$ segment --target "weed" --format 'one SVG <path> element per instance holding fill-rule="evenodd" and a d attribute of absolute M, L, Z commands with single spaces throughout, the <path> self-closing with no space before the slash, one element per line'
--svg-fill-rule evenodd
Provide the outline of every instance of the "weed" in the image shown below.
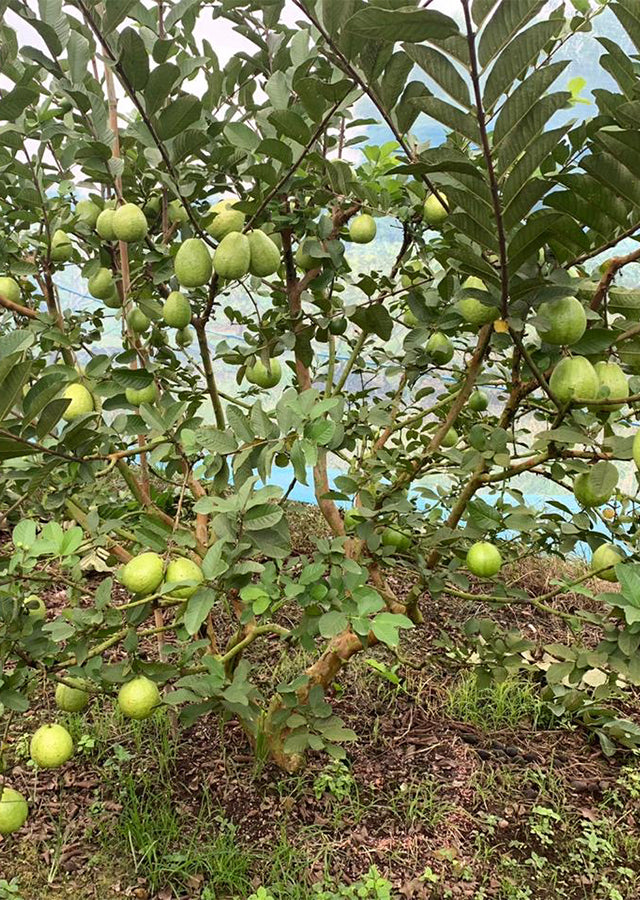
<path fill-rule="evenodd" d="M 465 673 L 448 688 L 445 699 L 445 711 L 448 716 L 455 720 L 471 724 L 485 730 L 496 730 L 502 728 L 514 728 L 527 719 L 536 728 L 545 712 L 534 683 L 514 676 L 502 682 L 496 682 L 486 687 L 480 687 L 474 673 Z"/>

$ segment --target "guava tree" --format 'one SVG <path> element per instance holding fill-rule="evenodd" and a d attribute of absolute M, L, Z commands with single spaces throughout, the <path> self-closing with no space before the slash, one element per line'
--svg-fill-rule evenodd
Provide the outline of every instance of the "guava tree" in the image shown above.
<path fill-rule="evenodd" d="M 640 230 L 636 114 L 638 68 L 620 46 L 602 37 L 601 68 L 612 75 L 611 88 L 596 91 L 590 118 L 576 115 L 564 50 L 588 32 L 604 5 L 586 0 L 548 10 L 543 0 L 461 0 L 454 18 L 408 0 L 293 0 L 298 22 L 285 25 L 282 0 L 63 2 L 2 2 L 1 69 L 10 84 L 0 96 L 1 261 L 0 442 L 4 544 L 0 585 L 0 696 L 7 732 L 36 686 L 51 682 L 61 709 L 82 709 L 90 695 L 117 695 L 123 713 L 142 719 L 161 702 L 177 709 L 185 724 L 212 710 L 239 718 L 256 750 L 293 771 L 309 749 L 339 755 L 352 734 L 333 710 L 325 692 L 354 655 L 381 642 L 404 663 L 473 665 L 481 677 L 501 679 L 521 667 L 537 670 L 554 712 L 572 711 L 597 727 L 604 747 L 637 742 L 640 730 L 608 709 L 603 701 L 640 680 L 640 571 L 633 561 L 637 539 L 635 500 L 618 480 L 640 457 L 632 426 L 640 389 L 640 292 L 615 284 L 640 251 L 615 249 Z M 467 622 L 462 635 L 441 637 L 428 660 L 405 660 L 398 649 L 402 632 L 420 625 L 425 606 L 471 596 L 498 606 L 527 604 L 568 621 L 576 643 L 542 648 L 486 619 Z M 504 564 L 527 555 L 566 555 L 582 543 L 594 550 L 592 569 L 621 587 L 596 596 L 587 612 L 553 603 L 588 577 L 533 597 L 499 575 Z M 330 536 L 318 536 L 311 556 L 292 558 L 285 503 L 296 483 L 311 483 Z M 309 666 L 266 697 L 252 669 L 248 647 L 265 640 L 275 658 L 303 650 Z M 532 507 L 520 481 L 526 472 L 574 491 L 577 502 Z M 64 734 L 36 733 L 31 755 L 43 766 L 69 757 Z M 252 46 L 220 64 L 214 35 L 224 21 Z M 61 288 L 66 269 L 79 266 L 95 303 L 78 307 Z M 632 0 L 608 4 L 639 53 L 640 25 Z M 68 604 L 61 612 L 47 611 L 39 596 L 52 582 L 68 591 Z M 374 122 L 385 126 L 384 142 L 368 146 L 365 131 Z M 418 138 L 427 123 L 443 127 L 435 147 Z M 398 596 L 389 577 L 399 570 L 412 587 Z M 482 593 L 471 593 L 470 573 L 488 581 Z M 595 275 L 592 260 L 608 250 L 611 258 Z"/>

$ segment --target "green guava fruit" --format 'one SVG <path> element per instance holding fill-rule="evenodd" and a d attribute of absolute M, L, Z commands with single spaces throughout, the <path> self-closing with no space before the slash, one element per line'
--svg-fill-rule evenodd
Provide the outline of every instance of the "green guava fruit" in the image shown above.
<path fill-rule="evenodd" d="M 143 311 L 143 310 L 138 307 L 134 307 L 127 316 L 127 323 L 129 327 L 134 333 L 139 334 L 144 333 L 150 326 L 150 320 Z"/>
<path fill-rule="evenodd" d="M 168 218 L 171 224 L 185 224 L 189 219 L 189 215 L 181 200 L 177 198 L 169 202 L 167 211 L 168 213 Z"/>
<path fill-rule="evenodd" d="M 114 283 L 114 288 L 112 292 L 106 297 L 102 301 L 104 306 L 111 309 L 118 309 L 122 307 L 123 301 L 122 297 L 119 292 L 117 288 Z"/>
<path fill-rule="evenodd" d="M 6 836 L 20 829 L 27 819 L 28 813 L 28 805 L 23 795 L 17 791 L 5 785 L 0 792 L 0 835 Z"/>
<path fill-rule="evenodd" d="M 101 211 L 99 207 L 91 199 L 82 199 L 76 205 L 74 211 L 77 219 L 85 224 L 90 228 L 95 228 L 97 220 Z"/>
<path fill-rule="evenodd" d="M 7 300 L 13 303 L 19 303 L 21 298 L 21 294 L 19 285 L 12 277 L 6 276 L 2 276 L 0 279 L 0 294 Z"/>
<path fill-rule="evenodd" d="M 96 221 L 96 225 L 95 227 L 98 234 L 103 240 L 110 241 L 115 240 L 115 233 L 113 227 L 113 219 L 115 214 L 115 210 L 111 208 L 105 208 L 100 213 Z"/>
<path fill-rule="evenodd" d="M 541 339 L 547 343 L 554 345 L 571 345 L 577 342 L 584 335 L 587 325 L 586 311 L 578 299 L 572 296 L 568 296 L 542 304 L 538 313 L 550 322 L 548 328 L 537 327 L 537 331 Z"/>
<path fill-rule="evenodd" d="M 125 394 L 127 402 L 135 406 L 139 406 L 144 403 L 153 403 L 157 398 L 157 389 L 156 384 L 153 382 L 142 389 L 126 388 L 125 390 Z"/>
<path fill-rule="evenodd" d="M 194 581 L 196 585 L 187 586 L 173 590 L 171 596 L 180 599 L 187 599 L 193 595 L 204 580 L 204 576 L 200 566 L 190 559 L 181 557 L 170 561 L 167 567 L 165 577 L 165 582 L 170 583 L 186 581 Z"/>
<path fill-rule="evenodd" d="M 470 396 L 467 404 L 468 408 L 475 412 L 481 412 L 487 410 L 489 403 L 489 399 L 486 393 L 480 390 L 475 390 Z"/>
<path fill-rule="evenodd" d="M 88 389 L 81 384 L 74 383 L 67 386 L 64 391 L 62 397 L 71 401 L 64 412 L 62 417 L 65 421 L 69 422 L 84 414 L 94 411 L 94 401 L 92 396 Z"/>
<path fill-rule="evenodd" d="M 456 305 L 459 313 L 464 320 L 469 324 L 478 327 L 488 324 L 496 320 L 500 314 L 497 307 L 485 304 L 475 297 L 467 296 L 459 300 Z"/>
<path fill-rule="evenodd" d="M 459 435 L 455 428 L 451 427 L 446 433 L 440 445 L 444 448 L 449 448 L 453 447 L 457 443 L 459 439 Z"/>
<path fill-rule="evenodd" d="M 112 221 L 112 227 L 116 238 L 121 241 L 128 243 L 138 242 L 144 239 L 148 231 L 148 223 L 143 211 L 140 207 L 133 203 L 126 203 L 116 208 Z"/>
<path fill-rule="evenodd" d="M 250 265 L 249 270 L 251 274 L 257 277 L 266 277 L 276 273 L 280 265 L 280 251 L 272 239 L 260 230 L 254 230 L 247 234 L 250 247 Z"/>
<path fill-rule="evenodd" d="M 294 261 L 298 267 L 306 271 L 316 268 L 319 268 L 322 264 L 321 260 L 312 257 L 305 249 L 305 243 L 300 243 L 294 257 Z"/>
<path fill-rule="evenodd" d="M 411 538 L 409 534 L 394 527 L 385 527 L 381 534 L 381 541 L 384 546 L 392 548 L 401 552 L 407 551 L 411 545 Z"/>
<path fill-rule="evenodd" d="M 156 195 L 152 195 L 144 204 L 143 211 L 147 220 L 150 224 L 154 223 L 161 213 L 162 206 L 162 202 L 160 197 Z"/>
<path fill-rule="evenodd" d="M 340 336 L 346 332 L 348 325 L 348 321 L 346 317 L 342 316 L 333 316 L 328 323 L 328 331 L 335 336 Z"/>
<path fill-rule="evenodd" d="M 43 600 L 39 595 L 32 594 L 24 598 L 23 604 L 28 615 L 33 621 L 44 620 L 46 616 L 46 606 Z"/>
<path fill-rule="evenodd" d="M 175 337 L 175 341 L 177 346 L 182 348 L 190 346 L 194 340 L 194 331 L 191 327 L 186 327 L 177 331 Z"/>
<path fill-rule="evenodd" d="M 58 229 L 54 233 L 51 239 L 51 248 L 50 257 L 53 262 L 59 263 L 68 261 L 73 254 L 73 246 L 69 237 L 65 231 Z"/>
<path fill-rule="evenodd" d="M 213 262 L 214 268 L 219 276 L 227 280 L 234 280 L 244 277 L 249 271 L 251 254 L 249 241 L 246 235 L 236 232 L 232 232 L 223 238 L 214 253 Z"/>
<path fill-rule="evenodd" d="M 138 676 L 121 686 L 118 695 L 118 705 L 123 715 L 129 718 L 139 720 L 145 719 L 151 716 L 156 708 L 161 702 L 160 692 L 156 684 L 145 676 Z"/>
<path fill-rule="evenodd" d="M 111 297 L 115 290 L 115 286 L 112 271 L 105 267 L 100 267 L 96 273 L 89 278 L 88 283 L 88 288 L 90 295 L 97 299 L 104 300 Z"/>
<path fill-rule="evenodd" d="M 188 238 L 181 245 L 177 252 L 174 262 L 174 272 L 179 283 L 184 287 L 191 288 L 201 286 L 209 282 L 211 278 L 213 269 L 210 251 L 206 244 L 200 238 Z"/>
<path fill-rule="evenodd" d="M 585 357 L 577 356 L 562 358 L 555 367 L 549 381 L 549 387 L 560 403 L 578 402 L 580 400 L 596 400 L 600 386 L 599 378 L 592 364 Z"/>
<path fill-rule="evenodd" d="M 597 508 L 609 501 L 615 489 L 615 485 L 608 490 L 599 490 L 593 486 L 592 482 L 589 478 L 589 473 L 581 473 L 574 479 L 573 488 L 574 496 L 583 507 L 588 508 Z"/>
<path fill-rule="evenodd" d="M 246 380 L 264 389 L 275 387 L 281 379 L 282 373 L 280 362 L 274 358 L 269 361 L 269 370 L 265 365 L 261 359 L 257 359 L 253 366 L 248 366 L 245 373 Z"/>
<path fill-rule="evenodd" d="M 621 554 L 616 546 L 610 543 L 604 543 L 597 548 L 593 553 L 590 565 L 590 570 L 594 572 L 605 566 L 611 567 L 608 571 L 602 572 L 597 577 L 610 582 L 617 582 L 618 580 L 614 567 L 624 560 L 624 556 Z"/>
<path fill-rule="evenodd" d="M 191 309 L 189 301 L 180 291 L 172 291 L 167 297 L 163 306 L 163 320 L 167 326 L 180 329 L 186 327 L 191 322 Z"/>
<path fill-rule="evenodd" d="M 403 315 L 403 321 L 406 326 L 413 329 L 418 328 L 422 325 L 421 324 L 418 319 L 410 308 L 407 308 Z"/>
<path fill-rule="evenodd" d="M 502 564 L 502 558 L 498 548 L 493 544 L 485 541 L 481 541 L 473 544 L 469 549 L 466 558 L 466 563 L 467 567 L 471 573 L 479 577 L 492 577 L 500 571 Z"/>
<path fill-rule="evenodd" d="M 362 515 L 360 509 L 356 507 L 344 510 L 344 527 L 346 532 L 349 533 L 353 532 L 358 524 L 362 523 L 365 519 Z"/>
<path fill-rule="evenodd" d="M 453 358 L 454 352 L 454 346 L 446 335 L 440 332 L 434 332 L 429 338 L 425 347 L 426 351 L 436 364 L 443 365 L 449 362 Z"/>
<path fill-rule="evenodd" d="M 30 746 L 30 756 L 39 768 L 57 768 L 69 760 L 73 753 L 73 741 L 67 729 L 58 724 L 45 724 L 36 730 L 31 739 Z"/>
<path fill-rule="evenodd" d="M 132 594 L 147 595 L 154 593 L 162 582 L 164 566 L 162 558 L 158 554 L 149 551 L 140 554 L 132 558 L 122 569 L 120 573 L 120 580 L 123 586 Z"/>
<path fill-rule="evenodd" d="M 79 712 L 86 708 L 89 702 L 89 694 L 82 686 L 72 687 L 66 684 L 58 683 L 55 693 L 55 702 L 58 708 L 63 711 L 73 713 Z M 81 686 L 81 681 L 76 683 Z"/>
<path fill-rule="evenodd" d="M 607 400 L 616 398 L 625 399 L 629 396 L 630 391 L 627 376 L 619 365 L 615 363 L 603 361 L 599 361 L 593 366 L 599 380 L 598 398 L 602 397 Z M 621 409 L 624 403 L 610 405 L 606 403 L 602 408 L 607 411 L 613 411 Z"/>
<path fill-rule="evenodd" d="M 438 226 L 448 217 L 448 211 L 438 197 L 434 194 L 430 194 L 425 201 L 423 209 L 423 219 L 429 226 Z M 447 197 L 442 191 L 438 191 L 441 198 L 449 205 Z"/>
<path fill-rule="evenodd" d="M 635 435 L 633 440 L 632 449 L 632 454 L 635 465 L 640 471 L 640 430 L 638 430 Z"/>
<path fill-rule="evenodd" d="M 230 233 L 238 232 L 242 232 L 245 222 L 245 214 L 239 210 L 231 208 L 232 201 L 217 211 L 207 226 L 207 231 L 216 241 L 220 241 Z M 217 204 L 212 210 L 221 205 Z"/>
<path fill-rule="evenodd" d="M 354 243 L 365 244 L 371 242 L 375 237 L 377 232 L 377 228 L 375 220 L 370 214 L 362 214 L 353 218 L 349 225 L 349 232 L 350 238 Z"/>

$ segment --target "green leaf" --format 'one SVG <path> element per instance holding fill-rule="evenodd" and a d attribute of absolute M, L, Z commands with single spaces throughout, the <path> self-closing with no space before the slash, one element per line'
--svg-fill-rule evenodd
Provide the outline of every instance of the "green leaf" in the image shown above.
<path fill-rule="evenodd" d="M 611 462 L 605 460 L 601 460 L 589 467 L 587 479 L 590 488 L 598 495 L 607 495 L 611 494 L 618 484 L 619 474 L 617 467 Z"/>
<path fill-rule="evenodd" d="M 452 98 L 467 109 L 472 107 L 468 86 L 464 79 L 447 57 L 435 49 L 421 44 L 404 44 L 404 49 L 411 59 Z"/>
<path fill-rule="evenodd" d="M 269 115 L 269 120 L 279 133 L 288 137 L 303 145 L 309 141 L 310 137 L 310 132 L 308 127 L 303 118 L 296 113 L 288 109 L 276 110 Z"/>
<path fill-rule="evenodd" d="M 496 4 L 498 0 L 473 0 L 471 11 L 473 21 L 476 26 L 481 26 L 483 22 Z"/>
<path fill-rule="evenodd" d="M 160 109 L 168 97 L 173 87 L 180 77 L 180 68 L 173 63 L 165 62 L 155 68 L 151 72 L 144 91 L 146 110 L 149 115 L 152 115 Z"/>
<path fill-rule="evenodd" d="M 350 318 L 366 333 L 374 333 L 384 340 L 389 340 L 393 329 L 393 321 L 385 307 L 380 303 L 376 303 L 371 306 L 358 309 Z"/>
<path fill-rule="evenodd" d="M 548 19 L 550 20 L 535 23 L 526 30 L 519 34 L 511 41 L 495 62 L 487 78 L 483 93 L 483 103 L 487 111 L 491 110 L 494 105 L 507 90 L 511 90 L 515 82 L 524 75 L 528 68 L 536 62 L 544 46 L 554 37 L 558 34 L 562 26 L 562 19 Z"/>
<path fill-rule="evenodd" d="M 16 121 L 27 107 L 36 102 L 39 96 L 38 90 L 32 87 L 18 86 L 5 94 L 0 99 L 0 121 L 4 120 L 12 122 Z"/>
<path fill-rule="evenodd" d="M 124 19 L 137 3 L 137 0 L 110 0 L 105 5 L 106 11 L 103 19 L 102 28 L 102 34 L 107 37 Z"/>
<path fill-rule="evenodd" d="M 478 56 L 480 64 L 484 68 L 503 48 L 508 47 L 522 28 L 539 13 L 545 4 L 546 0 L 502 0 L 483 30 L 478 47 Z"/>
<path fill-rule="evenodd" d="M 429 40 L 443 40 L 459 33 L 458 27 L 454 20 L 444 14 L 428 9 L 384 9 L 377 7 L 369 7 L 360 10 L 342 26 L 347 34 L 355 34 L 371 40 L 387 42 L 403 41 L 418 43 Z"/>
<path fill-rule="evenodd" d="M 398 99 L 406 84 L 407 79 L 413 67 L 413 62 L 407 54 L 401 51 L 397 51 L 391 58 L 387 64 L 384 71 L 380 86 L 380 96 L 385 107 L 390 110 L 395 106 Z"/>
<path fill-rule="evenodd" d="M 260 138 L 252 128 L 242 122 L 229 122 L 224 129 L 224 134 L 227 139 L 232 145 L 246 150 L 253 151 L 257 148 L 260 143 Z"/>
<path fill-rule="evenodd" d="M 10 411 L 19 396 L 32 368 L 32 362 L 27 360 L 16 364 L 10 371 L 4 379 L 0 388 L 0 422 L 4 419 L 5 415 Z"/>
<path fill-rule="evenodd" d="M 335 610 L 331 610 L 320 617 L 318 621 L 319 632 L 324 638 L 329 639 L 342 632 L 348 626 L 348 620 L 345 614 Z"/>
<path fill-rule="evenodd" d="M 28 348 L 35 342 L 35 333 L 26 329 L 16 329 L 0 336 L 0 360 L 15 353 L 19 353 Z"/>
<path fill-rule="evenodd" d="M 371 630 L 379 641 L 389 646 L 396 647 L 399 643 L 399 629 L 410 629 L 414 627 L 413 622 L 407 617 L 403 615 L 386 612 L 382 612 L 375 616 L 372 622 Z"/>
<path fill-rule="evenodd" d="M 423 112 L 448 128 L 455 134 L 460 134 L 476 144 L 480 144 L 480 135 L 476 117 L 470 113 L 466 113 L 449 103 L 435 96 L 419 98 L 412 102 Z"/>
<path fill-rule="evenodd" d="M 91 57 L 91 48 L 88 40 L 78 32 L 74 30 L 70 36 L 67 50 L 69 67 L 69 72 L 72 82 L 76 84 L 81 84 L 87 74 L 89 62 Z"/>
<path fill-rule="evenodd" d="M 12 532 L 12 539 L 14 547 L 28 549 L 33 545 L 36 539 L 36 524 L 34 520 L 28 519 L 22 519 L 14 528 Z"/>
<path fill-rule="evenodd" d="M 500 144 L 513 129 L 519 128 L 521 122 L 531 111 L 539 99 L 560 75 L 570 62 L 566 60 L 546 66 L 531 74 L 520 86 L 516 88 L 503 105 L 495 123 L 493 138 L 494 148 L 498 149 Z"/>
<path fill-rule="evenodd" d="M 174 137 L 199 120 L 202 110 L 201 103 L 194 95 L 186 94 L 171 102 L 159 115 L 157 128 L 159 137 L 164 140 Z"/>
<path fill-rule="evenodd" d="M 271 528 L 277 524 L 282 519 L 283 513 L 282 508 L 273 504 L 267 503 L 252 507 L 246 513 L 243 520 L 245 529 L 249 531 L 256 531 Z"/>
<path fill-rule="evenodd" d="M 216 600 L 216 595 L 215 591 L 207 587 L 200 587 L 188 600 L 184 616 L 184 622 L 187 632 L 191 635 L 195 635 L 213 607 Z"/>
<path fill-rule="evenodd" d="M 143 40 L 139 32 L 133 28 L 129 27 L 120 32 L 118 43 L 119 53 L 119 64 L 127 80 L 133 89 L 138 91 L 143 90 L 149 77 L 149 57 Z"/>

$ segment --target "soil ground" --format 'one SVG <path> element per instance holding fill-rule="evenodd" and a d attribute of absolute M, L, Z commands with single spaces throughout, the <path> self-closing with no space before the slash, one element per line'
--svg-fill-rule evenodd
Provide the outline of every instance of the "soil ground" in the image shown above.
<path fill-rule="evenodd" d="M 142 900 L 245 900 L 262 884 L 276 900 L 341 897 L 373 867 L 391 883 L 391 893 L 359 893 L 370 898 L 514 900 L 636 900 L 640 895 L 640 765 L 628 750 L 607 759 L 591 732 L 554 719 L 541 703 L 539 685 L 523 677 L 480 691 L 472 674 L 435 664 L 420 669 L 399 665 L 396 685 L 380 676 L 368 660 L 377 660 L 390 669 L 398 662 L 384 648 L 361 654 L 333 686 L 333 705 L 359 739 L 348 746 L 345 764 L 312 755 L 304 772 L 290 777 L 255 758 L 239 725 L 209 714 L 175 736 L 166 712 L 144 723 L 125 722 L 108 703 L 93 702 L 86 715 L 56 716 L 72 730 L 78 748 L 74 760 L 55 773 L 35 772 L 28 764 L 27 739 L 37 725 L 55 715 L 50 688 L 36 695 L 30 712 L 11 733 L 11 783 L 31 798 L 28 823 L 16 836 L 0 841 L 0 900 L 79 900 L 133 897 Z M 465 618 L 488 615 L 541 643 L 569 639 L 564 622 L 527 607 L 487 611 L 480 602 L 444 597 L 436 604 L 423 598 L 425 626 L 412 631 L 401 652 L 417 666 L 429 656 L 442 630 L 454 631 Z M 251 651 L 265 684 L 293 676 L 306 662 L 300 654 L 280 661 L 276 642 Z M 508 575 L 531 593 L 543 591 L 561 571 L 547 561 L 523 563 Z M 292 504 L 289 514 L 299 553 L 312 552 L 307 536 L 324 528 L 313 510 Z M 625 697 L 624 715 L 640 719 L 640 697 Z M 46 599 L 49 609 L 64 603 L 64 592 L 53 588 Z M 401 595 L 406 588 L 400 574 L 393 585 Z"/>

